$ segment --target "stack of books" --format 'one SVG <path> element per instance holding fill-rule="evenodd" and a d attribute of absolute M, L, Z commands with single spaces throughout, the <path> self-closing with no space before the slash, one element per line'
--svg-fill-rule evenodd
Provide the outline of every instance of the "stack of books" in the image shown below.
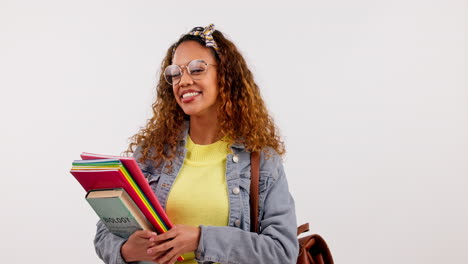
<path fill-rule="evenodd" d="M 173 227 L 170 221 L 135 160 L 130 157 L 124 157 L 94 154 L 90 153 L 81 153 L 82 160 L 75 160 L 70 172 L 87 192 L 86 199 L 109 230 L 114 234 L 126 238 L 137 230 L 152 230 L 159 234 L 166 232 Z M 178 260 L 183 260 L 180 256 Z"/>

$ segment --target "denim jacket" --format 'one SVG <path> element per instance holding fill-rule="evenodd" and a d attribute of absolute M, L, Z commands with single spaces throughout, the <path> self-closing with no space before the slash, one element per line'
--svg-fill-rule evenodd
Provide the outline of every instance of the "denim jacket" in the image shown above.
<path fill-rule="evenodd" d="M 298 252 L 298 245 L 296 233 L 296 219 L 294 201 L 288 190 L 288 186 L 280 156 L 270 149 L 268 154 L 261 152 L 259 190 L 259 220 L 260 230 L 259 234 L 250 232 L 250 209 L 249 202 L 250 180 L 250 154 L 242 144 L 233 144 L 231 147 L 232 153 L 227 155 L 226 166 L 226 177 L 229 199 L 229 214 L 227 226 L 200 226 L 201 232 L 198 248 L 195 253 L 196 259 L 199 263 L 207 264 L 217 262 L 225 264 L 272 263 L 284 264 L 296 263 Z M 158 167 L 150 160 L 139 165 L 147 178 L 161 205 L 165 208 L 168 196 L 172 186 L 184 161 L 186 151 L 185 144 L 188 129 L 185 129 L 183 138 L 178 145 L 178 154 L 172 164 L 172 171 L 167 169 L 164 163 Z M 110 233 L 100 220 L 97 225 L 97 231 L 94 242 L 96 251 L 99 257 L 109 264 L 126 263 L 121 256 L 120 249 L 125 240 Z M 141 154 L 138 149 L 133 153 L 137 161 Z"/>

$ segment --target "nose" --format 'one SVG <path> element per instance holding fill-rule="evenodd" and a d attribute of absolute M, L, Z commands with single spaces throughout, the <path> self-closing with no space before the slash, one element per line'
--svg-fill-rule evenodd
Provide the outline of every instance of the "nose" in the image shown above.
<path fill-rule="evenodd" d="M 183 68 L 182 69 L 182 75 L 179 84 L 181 86 L 188 86 L 193 84 L 193 80 L 189 73 L 187 68 L 185 67 Z"/>

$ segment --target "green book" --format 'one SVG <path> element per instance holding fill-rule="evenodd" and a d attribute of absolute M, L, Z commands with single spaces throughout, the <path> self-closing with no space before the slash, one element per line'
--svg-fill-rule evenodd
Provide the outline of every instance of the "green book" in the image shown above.
<path fill-rule="evenodd" d="M 138 230 L 149 230 L 154 231 L 154 230 L 149 222 L 124 189 L 120 188 L 114 189 L 92 190 L 87 193 L 86 199 L 91 206 L 103 222 L 107 227 L 111 233 L 123 238 L 128 238 L 133 233 Z"/>

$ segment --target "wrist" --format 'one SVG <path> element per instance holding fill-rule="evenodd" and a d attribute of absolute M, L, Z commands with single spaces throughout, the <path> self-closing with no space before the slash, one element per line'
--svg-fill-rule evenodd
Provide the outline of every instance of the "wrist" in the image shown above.
<path fill-rule="evenodd" d="M 120 254 L 123 260 L 128 263 L 128 262 L 132 262 L 132 260 L 130 256 L 129 255 L 128 244 L 126 240 L 122 245 L 120 249 Z"/>

